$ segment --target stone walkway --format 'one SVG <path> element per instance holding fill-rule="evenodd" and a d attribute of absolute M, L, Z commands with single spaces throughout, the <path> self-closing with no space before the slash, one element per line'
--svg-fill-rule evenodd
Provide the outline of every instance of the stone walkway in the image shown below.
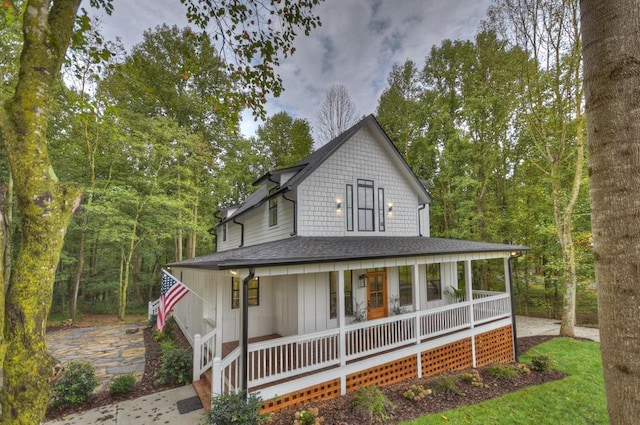
<path fill-rule="evenodd" d="M 523 337 L 541 335 L 559 335 L 560 325 L 560 320 L 522 316 L 516 316 L 516 327 L 517 337 Z M 575 336 L 579 338 L 584 338 L 599 342 L 600 342 L 600 338 L 599 329 L 576 326 L 574 330 Z"/>
<path fill-rule="evenodd" d="M 91 362 L 95 369 L 96 377 L 100 383 L 96 391 L 108 390 L 109 381 L 115 376 L 128 373 L 133 373 L 139 381 L 144 374 L 145 362 L 145 348 L 143 332 L 144 324 L 128 324 L 83 328 L 72 328 L 51 332 L 46 335 L 47 345 L 52 356 L 58 360 L 63 366 L 72 360 L 85 359 Z"/>

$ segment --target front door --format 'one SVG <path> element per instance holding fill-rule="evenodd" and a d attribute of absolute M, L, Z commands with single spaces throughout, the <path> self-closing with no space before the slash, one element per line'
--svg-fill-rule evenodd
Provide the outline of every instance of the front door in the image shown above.
<path fill-rule="evenodd" d="M 366 274 L 367 276 L 368 311 L 367 318 L 369 320 L 386 317 L 388 312 L 387 293 L 387 286 L 386 269 L 382 268 L 377 269 L 369 269 Z"/>

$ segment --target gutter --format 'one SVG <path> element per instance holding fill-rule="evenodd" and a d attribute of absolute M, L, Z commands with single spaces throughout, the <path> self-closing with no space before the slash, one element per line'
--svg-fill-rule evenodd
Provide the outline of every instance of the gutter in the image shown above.
<path fill-rule="evenodd" d="M 426 205 L 426 203 L 420 206 L 417 211 L 418 211 L 418 226 L 419 234 L 418 236 L 422 237 L 421 225 L 420 212 L 421 211 L 426 208 L 427 203 Z"/>
<path fill-rule="evenodd" d="M 286 197 L 286 193 L 284 192 L 283 191 L 282 198 L 292 203 L 293 205 L 293 218 L 294 216 L 293 225 L 293 230 L 291 234 L 290 232 L 290 236 L 295 236 L 297 233 L 297 205 L 296 201 L 293 200 Z"/>
<path fill-rule="evenodd" d="M 249 275 L 243 279 L 243 292 L 242 315 L 242 331 L 241 376 L 241 389 L 244 393 L 245 397 L 248 397 L 248 285 L 250 280 L 254 278 L 255 274 L 255 267 L 249 267 Z"/>
<path fill-rule="evenodd" d="M 241 239 L 239 247 L 243 247 L 244 243 L 244 224 L 239 222 L 237 222 L 237 218 L 235 218 L 231 221 L 236 224 L 241 226 Z"/>

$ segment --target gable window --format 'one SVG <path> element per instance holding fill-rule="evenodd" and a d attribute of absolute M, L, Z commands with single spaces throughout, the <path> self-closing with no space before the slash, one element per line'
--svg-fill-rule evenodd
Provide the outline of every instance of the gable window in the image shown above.
<path fill-rule="evenodd" d="M 412 299 L 413 293 L 413 266 L 399 266 L 399 306 L 409 306 L 413 303 Z"/>
<path fill-rule="evenodd" d="M 269 226 L 275 226 L 277 223 L 277 212 L 278 206 L 277 197 L 274 196 L 269 199 Z M 271 196 L 276 192 L 278 188 L 276 187 L 269 191 L 269 195 Z"/>
<path fill-rule="evenodd" d="M 385 208 L 384 193 L 384 189 L 382 188 L 378 188 L 378 215 L 379 231 L 382 231 L 381 232 L 385 231 Z"/>
<path fill-rule="evenodd" d="M 248 282 L 248 306 L 251 307 L 255 306 L 259 306 L 259 277 L 255 277 Z M 240 303 L 241 281 L 240 277 L 232 277 L 232 302 L 231 309 L 237 309 L 240 307 Z"/>
<path fill-rule="evenodd" d="M 347 183 L 346 188 L 346 221 L 347 231 L 353 231 L 354 229 L 353 221 L 354 217 L 353 206 L 353 185 Z"/>
<path fill-rule="evenodd" d="M 222 240 L 225 241 L 227 240 L 227 232 L 228 230 L 227 223 L 226 223 L 222 225 Z"/>
<path fill-rule="evenodd" d="M 333 319 L 337 317 L 338 300 L 337 296 L 338 286 L 338 272 L 329 272 L 329 294 L 330 298 L 329 302 L 330 306 L 330 318 Z M 353 309 L 352 274 L 351 270 L 346 270 L 344 278 L 344 294 L 345 316 L 353 316 Z"/>
<path fill-rule="evenodd" d="M 357 183 L 358 185 L 358 231 L 374 231 L 374 186 L 373 181 L 369 180 L 358 179 Z"/>
<path fill-rule="evenodd" d="M 442 299 L 441 277 L 440 264 L 427 264 L 426 267 L 427 291 L 427 301 L 434 301 Z"/>

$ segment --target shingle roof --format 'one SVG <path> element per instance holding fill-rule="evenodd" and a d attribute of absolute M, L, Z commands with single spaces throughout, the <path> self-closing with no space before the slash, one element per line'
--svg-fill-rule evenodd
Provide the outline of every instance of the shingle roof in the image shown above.
<path fill-rule="evenodd" d="M 463 253 L 498 252 L 525 251 L 530 249 L 524 246 L 427 237 L 388 237 L 380 236 L 326 237 L 305 237 L 298 236 L 285 239 L 211 254 L 170 264 L 170 266 L 211 269 L 223 269 L 244 268 L 256 266 L 272 266 L 370 259 Z"/>

